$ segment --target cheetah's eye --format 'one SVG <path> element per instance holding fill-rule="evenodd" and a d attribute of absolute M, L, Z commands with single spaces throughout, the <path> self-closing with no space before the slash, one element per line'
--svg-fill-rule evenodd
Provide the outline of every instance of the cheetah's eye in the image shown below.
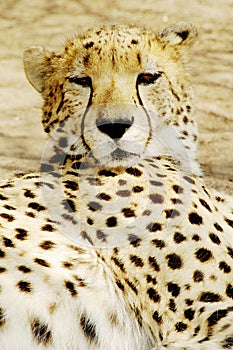
<path fill-rule="evenodd" d="M 146 85 L 153 84 L 162 74 L 163 73 L 159 71 L 159 72 L 153 74 L 151 73 L 143 73 L 139 74 L 137 80 L 137 84 L 141 84 Z"/>
<path fill-rule="evenodd" d="M 83 87 L 91 87 L 92 83 L 92 82 L 91 78 L 87 76 L 88 77 L 82 77 L 72 76 L 74 77 L 70 76 L 72 77 L 68 77 L 69 82 L 74 83 Z"/>

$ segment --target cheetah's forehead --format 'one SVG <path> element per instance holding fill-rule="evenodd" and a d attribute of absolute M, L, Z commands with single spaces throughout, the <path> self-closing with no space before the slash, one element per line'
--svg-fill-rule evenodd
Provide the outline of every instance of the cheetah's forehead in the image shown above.
<path fill-rule="evenodd" d="M 77 62 L 81 64 L 86 68 L 96 66 L 97 61 L 101 65 L 110 64 L 118 70 L 122 66 L 127 67 L 127 63 L 131 71 L 135 70 L 139 67 L 147 67 L 154 66 L 155 62 L 152 58 L 156 50 L 158 57 L 160 52 L 159 43 L 157 39 L 156 34 L 142 28 L 126 26 L 120 25 L 122 26 L 107 26 L 89 30 L 86 32 L 77 36 L 72 40 L 67 43 L 65 50 L 68 54 L 69 60 L 72 56 L 74 62 Z M 120 66 L 116 64 L 120 62 Z"/>
<path fill-rule="evenodd" d="M 142 28 L 130 26 L 120 25 L 115 25 L 111 26 L 104 26 L 94 29 L 90 29 L 86 32 L 78 35 L 73 39 L 75 44 L 76 40 L 82 42 L 85 48 L 89 48 L 93 46 L 102 46 L 115 45 L 121 46 L 125 49 L 149 40 L 155 40 L 156 34 L 148 30 Z"/>

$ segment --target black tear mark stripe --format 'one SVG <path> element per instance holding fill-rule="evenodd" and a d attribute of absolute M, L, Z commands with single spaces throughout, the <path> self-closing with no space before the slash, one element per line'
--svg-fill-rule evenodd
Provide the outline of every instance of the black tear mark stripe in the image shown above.
<path fill-rule="evenodd" d="M 91 322 L 91 320 L 84 314 L 82 314 L 80 320 L 80 324 L 81 328 L 83 331 L 84 335 L 88 338 L 90 342 L 95 343 L 99 342 L 98 341 L 98 339 L 96 331 L 96 327 L 95 323 Z"/>
<path fill-rule="evenodd" d="M 152 127 L 150 118 L 149 113 L 148 113 L 146 108 L 143 104 L 143 102 L 140 96 L 139 90 L 139 86 L 140 85 L 136 84 L 136 92 L 139 104 L 140 105 L 141 105 L 145 113 L 149 127 L 149 134 L 146 141 L 145 148 L 147 147 L 149 143 L 152 138 Z"/>
<path fill-rule="evenodd" d="M 81 123 L 81 138 L 83 145 L 88 152 L 92 151 L 91 150 L 90 146 L 86 143 L 86 141 L 84 137 L 84 124 L 85 118 L 92 103 L 93 92 L 93 88 L 91 83 L 90 88 L 90 94 L 88 102 L 84 113 L 83 116 Z"/>

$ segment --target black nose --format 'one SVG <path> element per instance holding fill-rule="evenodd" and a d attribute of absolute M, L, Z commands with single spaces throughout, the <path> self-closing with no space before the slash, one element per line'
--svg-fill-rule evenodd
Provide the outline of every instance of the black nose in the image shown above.
<path fill-rule="evenodd" d="M 112 122 L 109 120 L 100 120 L 96 122 L 97 128 L 103 133 L 107 134 L 110 138 L 115 139 L 120 139 L 128 129 L 129 129 L 133 122 L 133 119 L 132 121 L 128 119 L 119 119 L 113 122 Z"/>

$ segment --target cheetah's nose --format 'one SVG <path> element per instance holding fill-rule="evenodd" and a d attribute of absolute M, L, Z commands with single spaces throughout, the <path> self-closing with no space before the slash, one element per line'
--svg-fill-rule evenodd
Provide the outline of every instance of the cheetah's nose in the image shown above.
<path fill-rule="evenodd" d="M 109 120 L 102 120 L 96 121 L 97 128 L 103 133 L 107 134 L 110 138 L 115 139 L 120 139 L 128 129 L 129 129 L 133 122 L 133 117 L 132 120 L 128 119 L 120 118 L 122 119 L 117 119 L 116 121 L 112 122 Z"/>

